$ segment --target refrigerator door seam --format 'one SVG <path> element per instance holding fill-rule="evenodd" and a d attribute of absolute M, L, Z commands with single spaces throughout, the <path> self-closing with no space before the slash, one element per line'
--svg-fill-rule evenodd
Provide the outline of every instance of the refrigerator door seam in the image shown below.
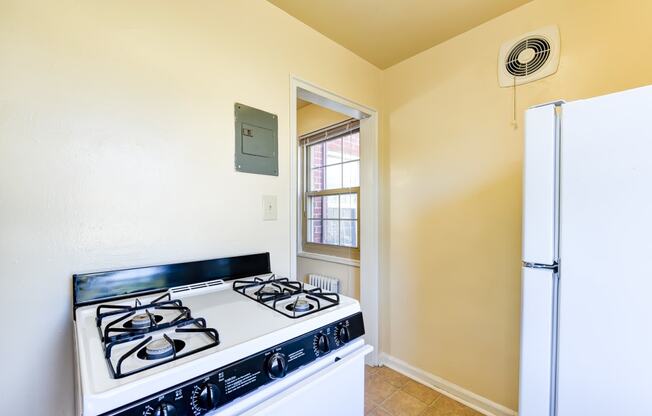
<path fill-rule="evenodd" d="M 554 116 L 555 120 L 554 143 L 554 176 L 555 188 L 553 197 L 554 199 L 554 219 L 553 242 L 554 246 L 553 263 L 555 265 L 559 262 L 560 230 L 560 218 L 561 174 L 561 120 L 562 110 L 561 103 L 555 105 L 555 111 Z"/>
<path fill-rule="evenodd" d="M 564 106 L 565 102 L 559 102 L 555 108 L 555 173 L 556 177 L 555 208 L 555 236 L 554 240 L 555 244 L 555 252 L 553 290 L 553 313 L 552 342 L 551 347 L 552 351 L 551 368 L 551 403 L 550 408 L 551 416 L 558 416 L 558 383 L 559 361 L 559 316 L 560 312 L 559 308 L 561 285 L 561 271 L 559 265 L 561 261 L 560 257 L 561 235 L 561 197 L 562 177 L 561 160 L 562 156 L 561 148 L 563 137 L 562 129 Z"/>

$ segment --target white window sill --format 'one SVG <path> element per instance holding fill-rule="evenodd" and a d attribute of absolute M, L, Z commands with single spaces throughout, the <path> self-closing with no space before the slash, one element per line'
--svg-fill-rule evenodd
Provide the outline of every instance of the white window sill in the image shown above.
<path fill-rule="evenodd" d="M 360 268 L 360 260 L 339 257 L 315 253 L 301 251 L 296 256 L 315 260 L 319 260 L 328 262 L 341 264 Z"/>

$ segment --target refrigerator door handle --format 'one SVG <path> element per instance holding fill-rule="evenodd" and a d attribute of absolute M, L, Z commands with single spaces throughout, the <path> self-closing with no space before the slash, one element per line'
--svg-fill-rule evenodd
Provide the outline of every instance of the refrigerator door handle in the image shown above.
<path fill-rule="evenodd" d="M 558 270 L 558 263 L 556 262 L 550 265 L 548 264 L 544 264 L 527 262 L 523 262 L 523 267 L 527 268 L 536 269 L 542 269 L 551 270 L 555 272 L 559 271 Z"/>

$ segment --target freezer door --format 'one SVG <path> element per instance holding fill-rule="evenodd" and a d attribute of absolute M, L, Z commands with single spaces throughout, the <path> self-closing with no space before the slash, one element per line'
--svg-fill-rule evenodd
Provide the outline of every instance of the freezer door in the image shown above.
<path fill-rule="evenodd" d="M 556 276 L 553 270 L 545 269 L 523 268 L 522 273 L 521 349 L 519 391 L 519 416 L 550 416 L 551 407 L 554 400 L 553 393 L 553 368 L 555 343 L 554 330 L 555 282 Z"/>
<path fill-rule="evenodd" d="M 523 245 L 522 249 L 524 262 L 551 265 L 557 260 L 557 233 L 557 147 L 558 138 L 557 131 L 556 108 L 554 104 L 530 109 L 526 113 L 523 185 Z"/>
<path fill-rule="evenodd" d="M 565 105 L 562 132 L 561 165 L 560 306 L 558 416 L 593 415 L 633 415 L 652 414 L 649 403 L 652 390 L 652 271 L 648 263 L 652 252 L 652 89 L 648 87 L 583 101 L 575 102 Z"/>

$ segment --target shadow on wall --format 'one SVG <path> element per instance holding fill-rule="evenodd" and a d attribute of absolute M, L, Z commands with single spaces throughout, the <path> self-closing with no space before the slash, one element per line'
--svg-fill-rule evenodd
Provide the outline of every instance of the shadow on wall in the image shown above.
<path fill-rule="evenodd" d="M 306 282 L 310 273 L 313 273 L 325 276 L 337 278 L 340 282 L 340 293 L 344 295 L 359 299 L 360 297 L 360 271 L 359 267 L 317 260 L 303 257 L 299 257 L 297 264 L 297 274 L 300 280 Z"/>
<path fill-rule="evenodd" d="M 392 355 L 422 369 L 512 408 L 517 408 L 513 392 L 517 390 L 519 346 L 514 340 L 518 339 L 520 300 L 512 294 L 520 293 L 521 172 L 520 165 L 491 181 L 486 181 L 449 201 L 439 202 L 436 195 L 430 195 L 431 203 L 400 209 L 408 220 L 403 230 L 393 232 L 393 271 L 401 270 L 401 281 L 392 282 L 394 301 L 392 321 Z M 411 342 L 398 343 L 394 340 L 411 337 Z"/>

